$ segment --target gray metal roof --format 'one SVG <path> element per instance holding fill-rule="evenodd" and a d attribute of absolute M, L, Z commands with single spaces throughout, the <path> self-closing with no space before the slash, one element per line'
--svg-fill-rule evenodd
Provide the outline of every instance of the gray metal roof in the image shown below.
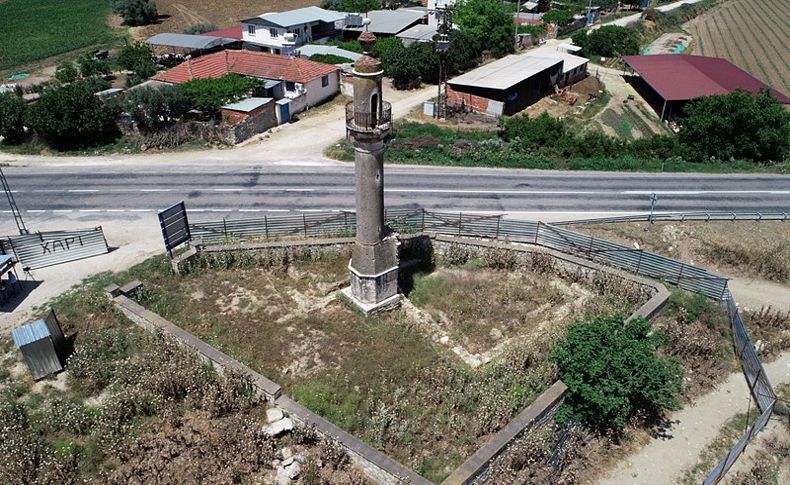
<path fill-rule="evenodd" d="M 368 27 L 368 31 L 378 34 L 395 35 L 421 21 L 425 16 L 423 13 L 411 11 L 391 10 L 375 10 L 367 13 L 366 17 L 370 19 L 370 23 Z M 359 27 L 346 27 L 345 30 L 363 32 L 365 29 L 364 25 Z"/>
<path fill-rule="evenodd" d="M 545 57 L 518 55 L 509 55 L 494 62 L 485 65 L 450 80 L 449 84 L 454 85 L 503 90 L 507 89 L 545 70 L 562 63 L 563 59 Z"/>
<path fill-rule="evenodd" d="M 12 338 L 16 347 L 19 348 L 42 339 L 49 338 L 51 334 L 44 320 L 38 320 L 20 327 L 14 328 L 12 331 Z"/>
<path fill-rule="evenodd" d="M 437 29 L 428 25 L 419 24 L 397 34 L 396 37 L 403 39 L 413 39 L 419 41 L 431 41 L 437 33 Z"/>
<path fill-rule="evenodd" d="M 234 103 L 230 103 L 221 107 L 224 109 L 243 112 L 250 112 L 272 101 L 273 98 L 250 97 Z"/>
<path fill-rule="evenodd" d="M 321 45 L 315 44 L 310 44 L 299 47 L 297 50 L 302 57 L 310 57 L 317 54 L 334 55 L 346 58 L 355 61 L 362 56 L 361 54 L 343 49 L 336 46 Z"/>
<path fill-rule="evenodd" d="M 152 45 L 175 47 L 190 49 L 208 49 L 221 46 L 237 42 L 237 39 L 199 35 L 168 33 L 160 33 L 149 38 L 146 42 Z"/>
<path fill-rule="evenodd" d="M 327 10 L 314 6 L 282 12 L 269 13 L 241 21 L 245 23 L 254 23 L 260 25 L 271 25 L 285 28 L 305 24 L 309 24 L 315 22 L 321 22 L 332 23 L 345 19 L 346 13 Z"/>
<path fill-rule="evenodd" d="M 548 58 L 555 59 L 559 59 L 563 61 L 563 73 L 566 73 L 578 67 L 588 63 L 589 59 L 571 54 L 559 49 L 559 47 L 540 47 L 526 52 L 522 55 L 526 56 Z"/>

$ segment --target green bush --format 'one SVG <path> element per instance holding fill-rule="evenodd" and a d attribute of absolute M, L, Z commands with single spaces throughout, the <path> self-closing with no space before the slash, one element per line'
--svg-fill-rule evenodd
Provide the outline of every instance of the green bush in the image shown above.
<path fill-rule="evenodd" d="M 86 78 L 110 74 L 111 70 L 109 65 L 106 61 L 97 59 L 90 54 L 84 54 L 77 59 L 77 65 L 79 69 L 80 75 L 82 78 Z"/>
<path fill-rule="evenodd" d="M 128 94 L 126 102 L 126 109 L 131 115 L 133 120 L 142 128 L 151 129 L 174 123 L 191 109 L 191 102 L 181 91 L 180 86 L 163 86 L 159 88 L 142 87 L 132 90 Z"/>
<path fill-rule="evenodd" d="M 315 54 L 309 58 L 309 60 L 322 63 L 334 65 L 337 64 L 350 64 L 354 62 L 353 60 L 348 58 L 332 54 Z"/>
<path fill-rule="evenodd" d="M 106 103 L 94 95 L 95 91 L 90 82 L 78 81 L 68 85 L 44 91 L 39 100 L 26 110 L 26 124 L 39 135 L 60 147 L 70 148 L 91 145 L 117 135 L 116 117 L 119 112 L 119 107 L 112 103 Z"/>
<path fill-rule="evenodd" d="M 79 72 L 71 61 L 65 61 L 59 65 L 55 73 L 55 77 L 59 82 L 64 83 L 69 83 L 73 82 L 78 78 Z"/>
<path fill-rule="evenodd" d="M 158 17 L 157 9 L 154 0 L 112 0 L 112 5 L 113 11 L 117 13 L 123 17 L 125 23 L 130 26 L 136 26 L 148 24 L 154 22 Z"/>
<path fill-rule="evenodd" d="M 500 0 L 459 0 L 455 5 L 454 10 L 453 21 L 476 42 L 477 46 L 490 50 L 494 55 L 499 56 L 512 52 L 514 48 L 513 29 L 513 21 L 512 14 Z"/>
<path fill-rule="evenodd" d="M 196 23 L 198 24 L 193 24 L 187 27 L 184 31 L 185 34 L 199 35 L 207 32 L 211 32 L 217 30 L 217 26 L 212 23 Z"/>
<path fill-rule="evenodd" d="M 581 30 L 572 35 L 572 42 L 582 48 L 581 54 L 587 56 L 594 55 L 606 57 L 614 57 L 618 56 L 639 54 L 641 38 L 639 33 L 633 29 L 612 25 L 606 25 L 589 33 L 586 29 Z"/>
<path fill-rule="evenodd" d="M 790 154 L 790 114 L 769 91 L 754 95 L 745 91 L 739 90 L 727 95 L 706 97 L 694 100 L 685 106 L 678 139 L 683 146 L 688 157 L 696 160 L 713 158 L 725 161 L 733 159 L 745 159 L 757 161 L 784 161 Z"/>
<path fill-rule="evenodd" d="M 189 98 L 196 109 L 215 115 L 219 108 L 225 104 L 237 101 L 252 94 L 254 89 L 262 85 L 262 81 L 254 78 L 243 77 L 232 73 L 216 79 L 195 79 L 183 84 L 181 88 L 184 95 Z"/>
<path fill-rule="evenodd" d="M 23 124 L 25 109 L 24 101 L 20 97 L 13 93 L 0 94 L 0 137 L 9 139 L 13 139 L 23 134 Z"/>
<path fill-rule="evenodd" d="M 566 10 L 552 10 L 543 14 L 542 21 L 546 24 L 550 24 L 552 23 L 561 26 L 567 25 L 573 21 L 574 12 Z"/>
<path fill-rule="evenodd" d="M 666 337 L 659 331 L 654 330 L 644 318 L 637 318 L 625 324 L 620 316 L 598 317 L 591 322 L 579 322 L 569 325 L 567 336 L 555 344 L 550 353 L 550 359 L 557 364 L 560 379 L 568 386 L 565 402 L 556 415 L 559 422 L 578 422 L 600 431 L 622 429 L 635 414 L 644 412 L 649 418 L 658 416 L 665 410 L 673 410 L 679 407 L 678 397 L 682 389 L 682 370 L 677 361 L 663 357 L 657 353 L 659 348 L 666 345 Z"/>

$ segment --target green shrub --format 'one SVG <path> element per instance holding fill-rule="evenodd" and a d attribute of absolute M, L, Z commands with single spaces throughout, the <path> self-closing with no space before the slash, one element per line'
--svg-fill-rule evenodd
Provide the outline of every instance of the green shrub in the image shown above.
<path fill-rule="evenodd" d="M 217 26 L 212 23 L 196 23 L 198 24 L 193 24 L 187 27 L 184 31 L 185 34 L 199 35 L 207 32 L 211 32 L 217 30 Z"/>
<path fill-rule="evenodd" d="M 158 17 L 157 9 L 154 0 L 112 0 L 112 5 L 113 11 L 117 13 L 123 17 L 125 23 L 130 26 L 136 26 L 148 24 L 154 22 Z"/>
<path fill-rule="evenodd" d="M 0 95 L 0 137 L 11 139 L 16 138 L 24 133 L 23 124 L 25 109 L 25 105 L 22 98 L 13 93 L 4 93 Z"/>
<path fill-rule="evenodd" d="M 237 101 L 252 94 L 254 89 L 262 85 L 262 81 L 254 78 L 243 77 L 232 73 L 216 79 L 195 79 L 181 85 L 182 93 L 190 99 L 195 108 L 214 115 L 221 106 L 227 103 Z"/>
<path fill-rule="evenodd" d="M 83 78 L 87 78 L 96 76 L 100 76 L 110 74 L 111 70 L 107 62 L 96 58 L 90 54 L 84 54 L 77 59 L 77 65 L 79 69 L 80 76 Z"/>
<path fill-rule="evenodd" d="M 641 38 L 639 33 L 635 30 L 624 27 L 612 25 L 605 25 L 589 33 L 586 29 L 581 30 L 572 35 L 572 39 L 574 43 L 582 48 L 581 54 L 587 56 L 594 55 L 606 57 L 612 57 L 635 54 L 639 53 Z"/>
<path fill-rule="evenodd" d="M 143 87 L 129 91 L 126 101 L 126 109 L 131 115 L 133 120 L 141 127 L 147 129 L 152 129 L 173 123 L 179 119 L 191 109 L 191 102 L 181 91 L 180 86 L 163 86 L 159 88 Z"/>
<path fill-rule="evenodd" d="M 665 410 L 677 409 L 679 405 L 678 396 L 682 389 L 682 370 L 677 361 L 660 356 L 656 351 L 666 344 L 666 338 L 661 332 L 653 330 L 648 322 L 642 318 L 637 318 L 625 324 L 620 316 L 598 318 L 589 322 L 579 322 L 569 325 L 567 336 L 555 344 L 550 353 L 550 359 L 557 364 L 560 379 L 568 386 L 565 402 L 556 415 L 559 422 L 579 422 L 597 430 L 622 429 L 634 415 L 640 412 L 655 417 Z"/>
<path fill-rule="evenodd" d="M 308 58 L 312 61 L 333 65 L 338 64 L 349 64 L 354 62 L 354 61 L 345 57 L 340 56 L 332 54 L 316 54 Z"/>
<path fill-rule="evenodd" d="M 55 73 L 55 77 L 59 82 L 64 83 L 69 83 L 73 82 L 78 78 L 79 72 L 71 61 L 65 61 L 59 65 Z"/>

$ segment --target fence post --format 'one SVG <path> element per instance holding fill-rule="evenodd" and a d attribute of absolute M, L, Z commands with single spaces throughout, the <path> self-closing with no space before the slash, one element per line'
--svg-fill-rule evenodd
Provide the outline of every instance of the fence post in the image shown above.
<path fill-rule="evenodd" d="M 308 230 L 306 220 L 306 214 L 304 213 L 302 213 L 303 217 L 303 224 L 305 236 L 306 239 L 308 236 Z"/>
<path fill-rule="evenodd" d="M 678 281 L 678 283 L 676 284 L 680 285 L 680 284 L 685 266 L 685 263 L 681 263 L 681 268 L 679 273 L 677 277 Z"/>
<path fill-rule="evenodd" d="M 459 219 L 458 232 L 458 236 L 460 236 L 462 232 L 462 214 L 463 213 L 459 212 Z"/>
<path fill-rule="evenodd" d="M 349 232 L 348 219 L 348 213 L 346 212 L 344 212 L 344 224 L 345 232 L 347 233 Z"/>
<path fill-rule="evenodd" d="M 588 249 L 588 259 L 591 258 L 591 254 L 594 240 L 593 236 L 590 236 L 590 241 Z"/>
<path fill-rule="evenodd" d="M 223 231 L 226 245 L 228 242 L 228 235 L 226 221 L 226 217 L 223 217 Z"/>
<path fill-rule="evenodd" d="M 637 275 L 640 274 L 640 269 L 642 258 L 644 253 L 642 249 L 640 247 L 639 252 L 639 258 L 637 263 L 636 272 Z"/>
<path fill-rule="evenodd" d="M 269 236 L 268 223 L 267 216 L 264 216 L 264 221 L 265 237 L 267 241 L 269 240 Z"/>
<path fill-rule="evenodd" d="M 533 244 L 537 245 L 538 243 L 538 236 L 540 229 L 541 225 L 541 221 L 538 221 L 535 233 L 535 243 Z"/>
<path fill-rule="evenodd" d="M 500 225 L 502 217 L 500 214 L 497 218 L 496 234 L 495 239 L 499 239 L 500 229 Z"/>
<path fill-rule="evenodd" d="M 421 228 L 421 232 L 425 233 L 425 210 L 426 209 L 422 208 L 422 215 Z"/>

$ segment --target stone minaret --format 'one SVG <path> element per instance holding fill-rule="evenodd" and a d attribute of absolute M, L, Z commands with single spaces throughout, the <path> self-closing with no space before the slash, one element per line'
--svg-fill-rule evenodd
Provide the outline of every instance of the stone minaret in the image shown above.
<path fill-rule="evenodd" d="M 351 287 L 345 290 L 345 294 L 367 315 L 398 305 L 400 299 L 398 288 L 398 238 L 384 225 L 383 168 L 383 157 L 384 139 L 391 126 L 391 105 L 382 99 L 382 83 L 383 71 L 380 61 L 370 56 L 377 37 L 366 31 L 358 37 L 365 54 L 354 63 L 353 100 L 346 105 L 346 126 L 353 141 L 355 155 L 357 235 L 349 267 L 351 279 Z"/>

